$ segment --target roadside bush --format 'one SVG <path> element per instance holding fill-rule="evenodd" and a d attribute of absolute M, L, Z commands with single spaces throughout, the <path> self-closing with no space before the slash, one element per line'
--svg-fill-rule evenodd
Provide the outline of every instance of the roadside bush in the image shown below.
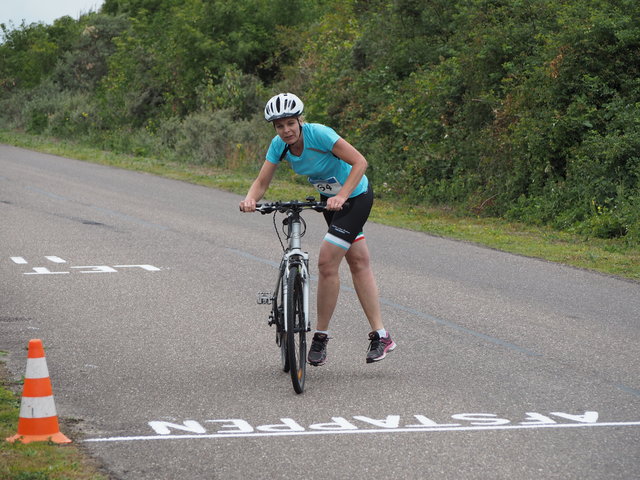
<path fill-rule="evenodd" d="M 162 124 L 158 131 L 158 136 L 167 149 L 173 150 L 174 156 L 178 161 L 229 168 L 240 168 L 255 162 L 257 158 L 264 159 L 264 153 L 272 134 L 263 119 L 261 114 L 257 114 L 248 120 L 234 120 L 234 111 L 226 109 L 213 112 L 199 112 L 189 115 L 182 120 L 173 119 Z"/>
<path fill-rule="evenodd" d="M 40 84 L 38 87 L 4 99 L 0 103 L 2 110 L 0 121 L 9 128 L 21 129 L 31 133 L 42 134 L 64 138 L 77 138 L 85 136 L 94 126 L 95 108 L 88 93 L 59 90 L 50 80 Z"/>
<path fill-rule="evenodd" d="M 234 120 L 248 120 L 257 112 L 263 111 L 264 99 L 269 96 L 261 82 L 255 75 L 243 74 L 236 66 L 229 66 L 225 70 L 220 80 L 216 82 L 212 75 L 208 72 L 203 83 L 197 90 L 200 109 L 204 111 L 214 112 L 218 110 L 229 110 Z"/>

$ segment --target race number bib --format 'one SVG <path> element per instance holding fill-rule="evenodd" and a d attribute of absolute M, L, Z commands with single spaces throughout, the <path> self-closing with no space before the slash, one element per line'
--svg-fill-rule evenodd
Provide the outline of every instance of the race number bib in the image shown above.
<path fill-rule="evenodd" d="M 319 179 L 309 178 L 310 183 L 322 194 L 331 196 L 337 194 L 341 190 L 342 186 L 340 183 L 335 177 L 332 177 L 327 179 Z"/>

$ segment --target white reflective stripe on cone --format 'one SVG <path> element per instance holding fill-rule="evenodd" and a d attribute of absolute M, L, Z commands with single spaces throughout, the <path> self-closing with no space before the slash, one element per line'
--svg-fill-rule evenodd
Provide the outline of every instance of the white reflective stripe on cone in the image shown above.
<path fill-rule="evenodd" d="M 35 379 L 40 378 L 44 378 L 49 377 L 49 375 L 45 356 L 38 358 L 27 358 L 27 365 L 25 378 Z"/>
<path fill-rule="evenodd" d="M 48 396 L 46 397 L 22 397 L 19 417 L 23 418 L 43 418 L 55 416 L 57 415 L 53 396 Z"/>

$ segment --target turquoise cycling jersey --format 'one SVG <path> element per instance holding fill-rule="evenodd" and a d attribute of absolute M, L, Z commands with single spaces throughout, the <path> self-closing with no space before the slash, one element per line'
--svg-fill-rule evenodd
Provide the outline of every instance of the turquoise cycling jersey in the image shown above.
<path fill-rule="evenodd" d="M 300 157 L 287 152 L 285 159 L 290 163 L 292 168 L 296 173 L 307 176 L 310 183 L 322 194 L 326 196 L 334 196 L 340 191 L 352 169 L 351 165 L 332 154 L 333 145 L 341 138 L 332 128 L 320 124 L 304 123 L 302 128 L 304 144 L 304 149 Z M 278 136 L 274 136 L 266 155 L 266 160 L 274 164 L 278 164 L 286 143 Z M 351 194 L 350 198 L 360 195 L 368 190 L 368 179 L 365 175 Z"/>

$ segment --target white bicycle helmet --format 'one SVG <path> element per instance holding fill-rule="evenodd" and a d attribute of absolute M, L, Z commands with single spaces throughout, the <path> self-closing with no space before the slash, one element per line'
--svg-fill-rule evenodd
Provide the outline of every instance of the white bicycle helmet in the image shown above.
<path fill-rule="evenodd" d="M 295 94 L 289 93 L 281 93 L 271 98 L 267 103 L 264 110 L 264 114 L 266 121 L 270 122 L 281 118 L 292 117 L 296 117 L 302 114 L 304 107 L 303 103 Z"/>

